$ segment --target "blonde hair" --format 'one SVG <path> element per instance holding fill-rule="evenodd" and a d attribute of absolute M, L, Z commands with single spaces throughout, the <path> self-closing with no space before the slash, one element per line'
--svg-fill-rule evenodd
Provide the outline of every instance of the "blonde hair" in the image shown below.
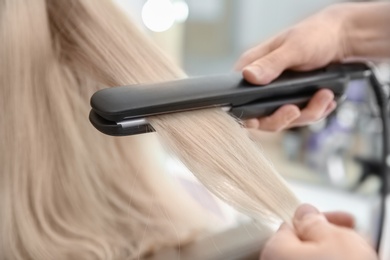
<path fill-rule="evenodd" d="M 175 183 L 165 175 L 164 159 L 155 134 L 118 138 L 103 136 L 88 123 L 89 99 L 94 92 L 107 86 L 164 81 L 184 77 L 183 73 L 155 46 L 108 0 L 0 0 L 0 128 L 0 259 L 14 260 L 23 259 L 132 259 L 163 246 L 175 246 L 193 239 L 210 225 L 208 215 Z M 207 111 L 165 116 L 150 119 L 164 140 L 209 189 L 239 208 L 262 221 L 277 217 L 287 221 L 298 203 L 271 166 L 237 123 L 220 110 Z"/>
<path fill-rule="evenodd" d="M 292 215 L 298 204 L 297 200 L 273 166 L 265 157 L 256 142 L 252 141 L 246 130 L 233 118 L 220 109 L 211 109 L 209 110 L 192 111 L 173 115 L 164 115 L 149 119 L 152 125 L 157 131 L 168 148 L 182 160 L 196 177 L 210 190 L 216 195 L 240 211 L 264 224 L 271 224 L 279 220 L 290 222 Z"/>

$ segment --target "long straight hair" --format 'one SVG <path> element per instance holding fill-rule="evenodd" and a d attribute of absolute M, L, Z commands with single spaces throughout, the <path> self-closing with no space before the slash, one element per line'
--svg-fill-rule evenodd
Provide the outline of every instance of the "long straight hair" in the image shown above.
<path fill-rule="evenodd" d="M 98 133 L 88 122 L 89 98 L 96 91 L 104 87 L 141 83 L 158 82 L 180 78 L 186 76 L 108 0 L 0 0 L 0 166 L 0 259 L 12 260 L 17 259 L 133 259 L 164 246 L 176 246 L 191 240 L 213 223 L 207 214 L 175 183 L 164 174 L 164 154 L 155 134 L 147 134 L 133 137 L 113 138 Z M 210 190 L 239 209 L 262 222 L 275 219 L 289 220 L 297 204 L 296 199 L 258 148 L 235 120 L 218 110 L 209 110 L 150 118 L 164 144 L 179 157 Z"/>

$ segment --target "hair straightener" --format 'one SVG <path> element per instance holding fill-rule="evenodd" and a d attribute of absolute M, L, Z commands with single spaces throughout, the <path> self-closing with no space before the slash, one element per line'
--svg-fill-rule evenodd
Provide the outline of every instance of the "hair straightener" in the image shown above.
<path fill-rule="evenodd" d="M 97 92 L 91 97 L 91 104 L 90 121 L 98 130 L 107 135 L 118 136 L 134 135 L 154 131 L 152 126 L 147 122 L 147 117 L 163 114 L 215 107 L 220 107 L 234 116 L 241 119 L 247 119 L 270 115 L 278 108 L 286 104 L 294 104 L 301 108 L 305 106 L 316 91 L 322 88 L 327 88 L 334 92 L 336 101 L 341 101 L 348 82 L 352 79 L 366 78 L 370 70 L 365 64 L 355 63 L 353 64 L 334 64 L 322 69 L 308 72 L 297 72 L 287 71 L 274 81 L 266 86 L 256 86 L 245 81 L 240 73 L 190 78 L 155 84 L 123 86 L 104 89 Z"/>

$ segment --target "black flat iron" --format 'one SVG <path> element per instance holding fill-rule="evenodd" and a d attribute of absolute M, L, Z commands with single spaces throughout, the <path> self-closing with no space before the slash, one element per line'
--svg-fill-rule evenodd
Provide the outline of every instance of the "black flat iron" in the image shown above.
<path fill-rule="evenodd" d="M 234 116 L 243 120 L 270 115 L 281 106 L 287 104 L 294 104 L 301 108 L 305 107 L 315 92 L 322 88 L 330 89 L 335 95 L 335 100 L 341 102 L 348 84 L 351 80 L 368 78 L 372 73 L 367 65 L 360 63 L 351 63 L 349 64 L 334 64 L 321 69 L 308 72 L 299 72 L 287 71 L 270 84 L 263 86 L 256 86 L 245 81 L 240 73 L 190 78 L 154 84 L 123 86 L 104 89 L 97 92 L 91 98 L 92 109 L 89 117 L 92 124 L 100 131 L 105 134 L 115 136 L 125 136 L 145 133 L 154 131 L 153 127 L 148 123 L 147 117 L 170 113 L 209 108 L 220 107 Z"/>

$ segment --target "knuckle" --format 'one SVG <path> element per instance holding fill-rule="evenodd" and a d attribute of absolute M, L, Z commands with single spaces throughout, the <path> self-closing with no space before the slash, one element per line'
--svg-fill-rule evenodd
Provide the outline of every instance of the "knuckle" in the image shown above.
<path fill-rule="evenodd" d="M 266 63 L 271 66 L 271 65 L 277 63 L 275 64 L 279 64 L 282 60 L 283 61 L 284 56 L 279 54 L 281 53 L 277 52 L 272 53 L 274 54 L 268 56 L 268 57 L 264 59 L 264 62 L 268 62 Z"/>
<path fill-rule="evenodd" d="M 298 34 L 299 34 L 299 27 L 297 27 L 296 25 L 291 27 L 286 31 L 285 31 L 284 35 L 285 39 L 294 39 L 294 36 Z"/>
<path fill-rule="evenodd" d="M 309 234 L 316 231 L 316 230 L 318 226 L 323 224 L 324 223 L 324 219 L 319 217 L 308 217 L 304 219 L 303 219 L 299 225 L 299 229 L 301 234 Z"/>

